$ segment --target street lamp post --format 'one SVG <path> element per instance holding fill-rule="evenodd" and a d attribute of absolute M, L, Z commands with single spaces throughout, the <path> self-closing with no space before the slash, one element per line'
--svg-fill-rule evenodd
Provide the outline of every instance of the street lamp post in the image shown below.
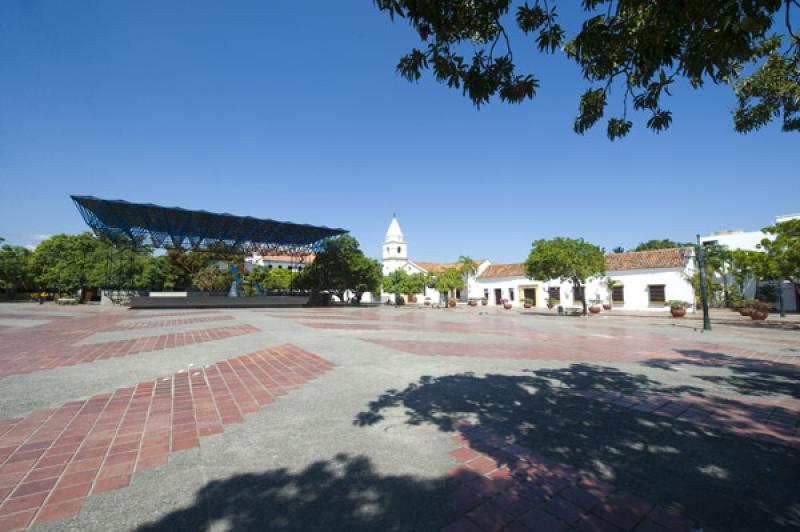
<path fill-rule="evenodd" d="M 704 246 L 700 241 L 700 234 L 697 235 L 698 250 L 697 254 L 700 277 L 700 284 L 703 313 L 703 329 L 707 331 L 711 331 L 711 325 L 709 313 L 708 298 L 706 286 L 705 257 L 704 259 Z"/>

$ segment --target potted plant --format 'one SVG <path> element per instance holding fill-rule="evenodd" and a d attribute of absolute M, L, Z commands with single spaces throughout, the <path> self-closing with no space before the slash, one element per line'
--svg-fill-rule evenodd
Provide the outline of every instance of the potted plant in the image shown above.
<path fill-rule="evenodd" d="M 750 316 L 752 320 L 756 320 L 761 321 L 767 318 L 772 307 L 772 304 L 758 301 L 754 304 Z"/>
<path fill-rule="evenodd" d="M 591 299 L 592 306 L 589 307 L 589 311 L 593 314 L 598 314 L 601 310 L 601 306 L 599 305 L 603 302 L 599 299 L 593 299 L 592 301 Z"/>
<path fill-rule="evenodd" d="M 531 298 L 525 298 L 523 304 L 525 309 L 529 309 L 532 308 L 533 302 Z"/>
<path fill-rule="evenodd" d="M 468 301 L 468 305 L 471 306 L 477 306 L 477 300 L 473 298 L 470 298 Z"/>
<path fill-rule="evenodd" d="M 396 295 L 395 300 L 395 305 L 397 306 L 401 306 L 405 305 L 406 302 L 404 297 L 401 295 Z"/>
<path fill-rule="evenodd" d="M 485 297 L 481 299 L 481 302 L 482 306 L 487 306 L 488 304 L 488 298 L 485 298 Z"/>
<path fill-rule="evenodd" d="M 553 309 L 555 305 L 554 304 L 554 303 L 549 295 L 547 295 L 545 299 L 547 308 L 549 309 Z"/>
<path fill-rule="evenodd" d="M 676 300 L 670 300 L 665 302 L 665 306 L 669 307 L 671 315 L 676 318 L 683 317 L 686 313 L 686 309 L 691 305 L 687 302 Z"/>
<path fill-rule="evenodd" d="M 431 305 L 431 298 L 429 297 L 425 297 L 424 300 L 424 305 L 429 306 Z"/>
<path fill-rule="evenodd" d="M 449 298 L 448 301 L 448 305 L 450 308 L 454 308 L 456 305 L 457 304 L 457 300 L 454 298 Z"/>
<path fill-rule="evenodd" d="M 512 306 L 511 302 L 507 299 L 502 299 L 502 302 L 504 309 L 509 310 L 513 307 Z"/>
<path fill-rule="evenodd" d="M 739 310 L 740 315 L 745 316 L 750 316 L 754 310 L 755 306 L 760 302 L 754 299 L 743 299 L 741 306 Z"/>

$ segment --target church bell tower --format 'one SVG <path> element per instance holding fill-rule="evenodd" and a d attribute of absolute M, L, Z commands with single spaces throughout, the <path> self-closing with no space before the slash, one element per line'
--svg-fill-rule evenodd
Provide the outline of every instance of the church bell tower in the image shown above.
<path fill-rule="evenodd" d="M 404 266 L 408 261 L 407 245 L 395 215 L 392 220 L 387 231 L 382 251 L 383 274 L 387 275 Z"/>

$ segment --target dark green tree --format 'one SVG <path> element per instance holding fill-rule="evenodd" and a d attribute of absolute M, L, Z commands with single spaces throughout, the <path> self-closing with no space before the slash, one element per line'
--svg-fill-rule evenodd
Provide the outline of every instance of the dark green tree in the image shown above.
<path fill-rule="evenodd" d="M 32 254 L 30 250 L 22 246 L 3 244 L 0 247 L 0 290 L 4 290 L 13 298 L 15 292 L 35 289 L 34 277 L 30 265 Z M 1 237 L 0 242 L 5 241 Z"/>
<path fill-rule="evenodd" d="M 464 275 L 462 269 L 458 268 L 447 268 L 440 272 L 435 272 L 433 275 L 433 285 L 439 293 L 445 297 L 445 302 L 447 302 L 449 298 L 455 291 L 464 289 Z"/>
<path fill-rule="evenodd" d="M 641 243 L 635 247 L 632 251 L 644 251 L 664 249 L 686 247 L 690 247 L 694 245 L 690 243 L 682 243 L 667 239 L 653 239 Z"/>
<path fill-rule="evenodd" d="M 551 240 L 541 239 L 534 242 L 530 253 L 525 263 L 526 273 L 529 278 L 547 280 L 553 279 L 570 280 L 574 288 L 582 285 L 590 278 L 605 274 L 604 254 L 600 248 L 581 239 L 558 237 Z M 587 313 L 586 297 L 582 297 L 583 313 Z"/>
<path fill-rule="evenodd" d="M 760 246 L 766 253 L 767 268 L 777 282 L 777 287 L 781 316 L 785 316 L 784 301 L 782 292 L 783 280 L 790 280 L 796 288 L 800 283 L 800 219 L 795 219 L 782 222 L 770 227 L 764 228 L 763 231 L 773 237 L 763 239 Z"/>
<path fill-rule="evenodd" d="M 344 235 L 337 238 L 326 240 L 321 251 L 317 254 L 314 260 L 297 279 L 298 286 L 310 290 L 316 294 L 326 291 L 338 297 L 343 301 L 348 290 L 355 293 L 376 292 L 381 286 L 382 279 L 380 263 L 365 256 L 359 247 L 358 241 L 350 235 Z"/>
<path fill-rule="evenodd" d="M 495 97 L 512 104 L 533 98 L 541 83 L 534 74 L 518 66 L 520 56 L 528 56 L 534 48 L 547 55 L 562 51 L 579 66 L 588 86 L 580 100 L 573 129 L 581 135 L 604 117 L 613 90 L 622 109 L 607 120 L 606 133 L 611 140 L 627 135 L 633 125 L 628 108 L 647 114 L 646 126 L 657 133 L 670 127 L 672 115 L 662 102 L 678 80 L 686 80 L 695 90 L 708 82 L 731 85 L 738 101 L 733 116 L 735 130 L 748 133 L 780 117 L 784 131 L 800 131 L 800 37 L 791 24 L 800 3 L 795 0 L 706 0 L 691 2 L 639 0 L 584 0 L 581 27 L 562 28 L 555 0 L 535 0 L 531 2 L 456 0 L 373 0 L 376 6 L 393 18 L 405 18 L 418 34 L 422 44 L 400 59 L 396 70 L 409 81 L 418 81 L 424 71 L 431 70 L 436 80 L 464 93 L 478 108 Z"/>

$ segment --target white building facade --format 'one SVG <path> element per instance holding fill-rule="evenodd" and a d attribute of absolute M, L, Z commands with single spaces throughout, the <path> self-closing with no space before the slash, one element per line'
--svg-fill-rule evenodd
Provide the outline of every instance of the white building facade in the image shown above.
<path fill-rule="evenodd" d="M 612 304 L 615 309 L 635 311 L 668 311 L 664 303 L 671 300 L 678 300 L 688 303 L 690 312 L 694 308 L 695 296 L 690 280 L 694 272 L 694 263 L 691 249 L 675 249 L 610 254 L 606 256 L 606 275 L 589 279 L 584 286 L 574 287 L 571 281 L 529 279 L 525 274 L 524 263 L 490 265 L 477 277 L 476 290 L 470 293 L 470 297 L 487 298 L 489 305 L 502 305 L 505 301 L 515 306 L 523 306 L 526 300 L 534 307 L 543 308 L 549 305 L 567 308 L 582 308 L 584 298 L 588 304 Z M 614 281 L 610 289 L 608 279 Z"/>
<path fill-rule="evenodd" d="M 495 264 L 488 260 L 476 261 L 479 265 L 476 275 L 466 278 L 466 289 L 455 295 L 464 303 L 469 299 L 486 299 L 491 306 L 501 305 L 505 302 L 521 307 L 528 300 L 533 307 L 544 308 L 549 305 L 570 308 L 582 307 L 582 302 L 612 305 L 614 309 L 653 312 L 667 312 L 666 301 L 681 301 L 686 303 L 690 312 L 695 311 L 696 295 L 691 280 L 697 269 L 693 247 L 606 254 L 606 274 L 587 281 L 585 286 L 573 287 L 571 281 L 529 279 L 523 263 Z M 397 219 L 393 217 L 386 234 L 382 250 L 383 274 L 388 275 L 400 268 L 408 274 L 421 273 L 434 273 L 451 267 L 460 268 L 458 263 L 436 263 L 413 261 L 409 259 L 408 246 Z M 772 236 L 759 231 L 717 231 L 699 239 L 706 245 L 715 243 L 733 250 L 738 249 L 760 251 L 761 240 Z M 788 280 L 782 283 L 785 310 L 797 311 L 800 298 L 800 290 Z M 434 303 L 445 302 L 436 289 L 426 288 L 424 293 L 417 294 L 417 303 L 423 303 L 426 297 Z M 756 284 L 754 280 L 746 284 L 744 297 L 754 298 Z M 776 217 L 776 223 L 800 218 L 800 214 Z M 393 296 L 384 294 L 382 301 L 393 300 Z M 732 286 L 733 279 L 729 277 L 725 280 Z"/>
<path fill-rule="evenodd" d="M 469 299 L 486 300 L 489 306 L 500 306 L 507 302 L 514 306 L 523 306 L 527 299 L 533 307 L 544 308 L 549 304 L 570 308 L 582 307 L 583 297 L 589 305 L 594 301 L 611 304 L 612 300 L 614 308 L 636 311 L 667 311 L 664 302 L 671 300 L 685 301 L 693 311 L 695 299 L 690 279 L 694 271 L 693 255 L 690 248 L 612 254 L 606 256 L 607 275 L 590 280 L 577 290 L 570 281 L 529 279 L 523 263 L 495 264 L 488 260 L 479 260 L 476 274 L 465 279 L 465 290 L 455 295 L 463 303 Z M 408 258 L 408 244 L 395 216 L 386 233 L 382 249 L 383 274 L 388 275 L 400 269 L 409 274 L 438 272 L 448 268 L 460 268 L 458 263 L 436 263 L 413 261 Z M 416 295 L 417 303 L 422 305 L 427 297 L 434 303 L 443 303 L 444 299 L 435 289 L 426 288 L 424 292 Z M 394 295 L 384 294 L 381 301 L 394 301 Z M 613 290 L 608 287 L 607 278 L 616 281 Z"/>

